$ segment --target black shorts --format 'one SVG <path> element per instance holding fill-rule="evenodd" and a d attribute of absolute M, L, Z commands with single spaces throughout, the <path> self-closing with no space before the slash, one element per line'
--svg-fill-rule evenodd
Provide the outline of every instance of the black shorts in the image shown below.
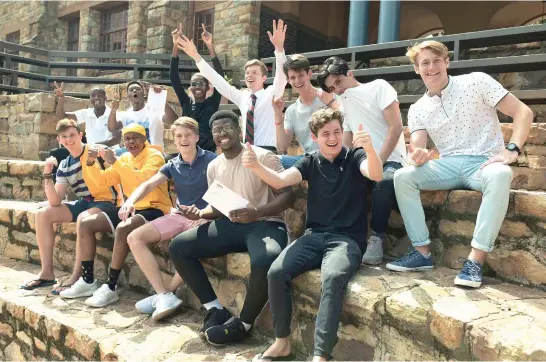
<path fill-rule="evenodd" d="M 89 201 L 85 198 L 81 198 L 75 201 L 63 202 L 63 205 L 66 205 L 70 211 L 72 215 L 72 222 L 76 222 L 79 215 L 84 212 L 92 208 L 97 208 L 101 210 L 105 213 L 117 211 L 118 209 L 115 204 L 116 203 L 105 201 L 99 201 L 97 202 L 93 201 Z"/>
<path fill-rule="evenodd" d="M 135 216 L 139 216 L 143 218 L 146 223 L 156 219 L 160 217 L 164 216 L 163 211 L 153 208 L 146 209 L 138 210 L 135 212 Z M 121 220 L 118 215 L 120 208 L 115 209 L 106 211 L 103 211 L 103 214 L 106 215 L 112 229 L 112 233 L 114 233 Z"/>

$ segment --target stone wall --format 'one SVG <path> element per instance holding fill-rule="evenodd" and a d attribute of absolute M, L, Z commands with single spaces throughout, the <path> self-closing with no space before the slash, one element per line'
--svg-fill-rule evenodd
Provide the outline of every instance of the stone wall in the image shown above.
<path fill-rule="evenodd" d="M 19 162 L 0 159 L 0 199 L 25 201 L 32 200 L 41 201 L 45 200 L 45 195 L 42 184 L 42 176 L 44 163 L 36 161 Z"/>

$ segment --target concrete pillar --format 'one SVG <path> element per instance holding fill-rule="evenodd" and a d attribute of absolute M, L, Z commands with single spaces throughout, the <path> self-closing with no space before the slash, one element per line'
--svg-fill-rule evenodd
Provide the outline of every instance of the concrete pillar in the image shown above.
<path fill-rule="evenodd" d="M 100 51 L 100 33 L 101 11 L 89 8 L 80 11 L 79 45 L 79 50 L 82 52 L 96 52 Z M 91 69 L 79 69 L 76 74 L 81 77 L 90 77 L 98 75 L 98 71 Z M 90 59 L 80 58 L 79 62 L 97 62 L 98 58 L 88 58 Z"/>
<path fill-rule="evenodd" d="M 400 0 L 382 0 L 380 4 L 379 24 L 378 29 L 378 43 L 382 43 L 395 41 L 399 39 L 400 15 Z"/>
<path fill-rule="evenodd" d="M 368 36 L 368 28 L 369 6 L 369 0 L 351 0 L 350 3 L 349 22 L 348 29 L 348 41 L 347 43 L 348 47 L 363 45 L 367 44 Z"/>

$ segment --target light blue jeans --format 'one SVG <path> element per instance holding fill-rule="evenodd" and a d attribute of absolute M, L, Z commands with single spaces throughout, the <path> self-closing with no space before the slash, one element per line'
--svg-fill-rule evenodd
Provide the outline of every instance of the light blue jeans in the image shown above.
<path fill-rule="evenodd" d="M 513 174 L 510 167 L 501 163 L 493 163 L 480 170 L 480 166 L 488 159 L 482 156 L 450 156 L 435 160 L 429 161 L 420 167 L 410 166 L 397 170 L 394 177 L 394 182 L 396 197 L 404 222 L 406 230 L 413 246 L 422 246 L 430 244 L 429 232 L 425 220 L 425 216 L 420 197 L 420 190 L 440 190 L 469 189 L 483 193 L 481 205 L 477 217 L 476 224 L 471 245 L 473 248 L 488 252 L 492 250 L 508 208 L 510 189 Z"/>

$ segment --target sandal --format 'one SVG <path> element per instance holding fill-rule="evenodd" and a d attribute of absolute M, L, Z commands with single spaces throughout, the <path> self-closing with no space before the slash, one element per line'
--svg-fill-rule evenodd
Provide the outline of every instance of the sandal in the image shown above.
<path fill-rule="evenodd" d="M 20 286 L 21 289 L 28 290 L 33 290 L 37 288 L 48 286 L 55 285 L 56 281 L 57 280 L 47 280 L 39 278 L 39 279 L 30 280 L 21 285 Z M 27 285 L 34 282 L 38 282 L 37 284 L 31 285 Z"/>
<path fill-rule="evenodd" d="M 253 362 L 258 361 L 294 361 L 297 359 L 296 358 L 295 354 L 290 353 L 289 355 L 285 356 L 264 356 L 265 351 L 262 352 L 255 356 L 252 360 Z"/>

